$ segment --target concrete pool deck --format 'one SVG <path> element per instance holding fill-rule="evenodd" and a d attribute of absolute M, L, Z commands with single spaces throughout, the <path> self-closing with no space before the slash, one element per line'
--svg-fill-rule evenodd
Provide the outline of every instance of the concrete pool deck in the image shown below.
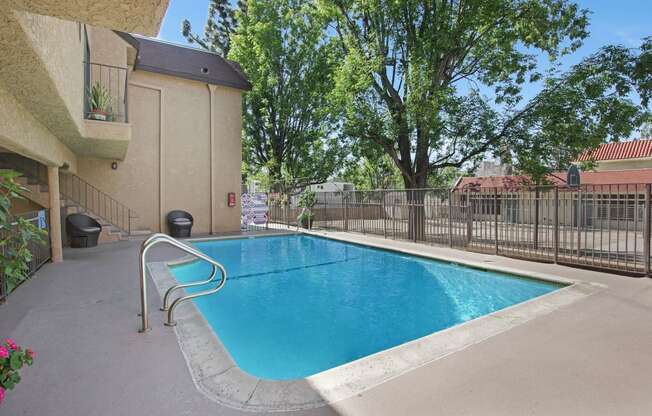
<path fill-rule="evenodd" d="M 652 373 L 652 327 L 649 323 L 652 310 L 652 279 L 626 277 L 429 246 L 385 240 L 361 235 L 336 233 L 350 240 L 391 245 L 395 248 L 420 251 L 462 262 L 471 261 L 498 267 L 555 275 L 607 286 L 598 292 L 473 345 L 426 364 L 347 399 L 319 408 L 289 413 L 295 415 L 397 415 L 446 414 L 517 415 L 652 414 L 652 404 L 647 385 Z M 31 280 L 18 289 L 0 309 L 0 337 L 14 337 L 20 344 L 32 346 L 39 353 L 35 365 L 25 371 L 23 380 L 0 407 L 0 415 L 105 415 L 172 414 L 213 415 L 255 414 L 224 407 L 206 398 L 194 385 L 173 331 L 162 325 L 163 314 L 154 310 L 161 302 L 153 284 L 149 286 L 152 330 L 144 335 L 138 333 L 138 242 L 128 241 L 110 244 L 91 249 L 65 251 L 66 261 L 58 265 L 48 264 Z M 173 249 L 157 248 L 152 251 L 152 261 L 172 260 L 183 255 Z"/>

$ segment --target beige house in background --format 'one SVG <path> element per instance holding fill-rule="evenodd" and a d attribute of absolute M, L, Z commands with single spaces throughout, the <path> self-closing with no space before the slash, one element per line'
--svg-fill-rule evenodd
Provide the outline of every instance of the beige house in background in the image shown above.
<path fill-rule="evenodd" d="M 42 207 L 49 209 L 53 260 L 60 260 L 63 218 L 70 212 L 84 212 L 98 219 L 105 226 L 100 241 L 109 241 L 134 235 L 167 230 L 165 215 L 175 208 L 191 212 L 195 219 L 193 233 L 214 233 L 240 230 L 240 206 L 227 206 L 228 193 L 239 195 L 241 159 L 241 94 L 251 87 L 238 65 L 214 54 L 129 33 L 157 34 L 168 2 L 112 1 L 107 0 L 74 2 L 40 0 L 12 2 L 10 7 L 0 0 L 0 113 L 0 168 L 12 168 L 25 174 L 24 184 L 31 190 L 28 201 L 14 206 L 19 212 Z M 106 115 L 94 112 L 87 97 L 94 89 L 108 93 L 110 108 Z"/>

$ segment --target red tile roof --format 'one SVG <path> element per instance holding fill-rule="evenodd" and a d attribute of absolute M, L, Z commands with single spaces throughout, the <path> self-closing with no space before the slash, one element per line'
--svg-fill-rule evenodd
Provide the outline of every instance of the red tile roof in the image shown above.
<path fill-rule="evenodd" d="M 592 172 L 589 171 L 580 173 L 580 181 L 582 185 L 614 185 L 635 184 L 652 183 L 652 169 L 635 169 L 633 170 L 623 170 Z M 514 189 L 533 184 L 529 177 L 522 175 L 515 175 L 513 176 L 477 177 L 462 177 L 456 186 L 457 189 L 463 189 L 467 187 L 480 188 L 501 188 Z M 566 172 L 555 172 L 547 176 L 547 182 L 554 185 L 561 186 L 566 185 Z"/>
<path fill-rule="evenodd" d="M 609 143 L 603 144 L 593 151 L 587 151 L 580 155 L 577 161 L 587 161 L 592 160 L 599 161 L 616 160 L 640 158 L 652 157 L 652 139 L 633 140 L 635 141 Z"/>

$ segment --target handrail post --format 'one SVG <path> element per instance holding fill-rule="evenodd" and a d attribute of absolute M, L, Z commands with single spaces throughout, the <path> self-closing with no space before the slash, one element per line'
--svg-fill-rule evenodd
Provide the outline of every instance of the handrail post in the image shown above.
<path fill-rule="evenodd" d="M 146 270 L 145 257 L 148 247 L 146 244 L 149 239 L 141 244 L 140 253 L 140 262 L 139 266 L 140 272 L 140 286 L 141 326 L 139 332 L 143 333 L 149 330 L 148 319 L 148 312 L 146 286 Z"/>
<path fill-rule="evenodd" d="M 142 324 L 139 332 L 145 332 L 149 329 L 148 318 L 147 292 L 146 275 L 146 255 L 148 250 L 157 243 L 166 243 L 182 250 L 196 257 L 209 263 L 213 266 L 213 272 L 208 280 L 184 284 L 179 284 L 172 287 L 167 291 L 164 300 L 166 300 L 171 292 L 180 288 L 201 285 L 212 282 L 215 275 L 215 270 L 219 268 L 222 275 L 222 279 L 219 285 L 213 289 L 184 296 L 178 298 L 173 302 L 168 311 L 168 321 L 166 325 L 171 326 L 176 325 L 173 319 L 175 307 L 182 302 L 202 295 L 214 293 L 221 289 L 225 284 L 227 275 L 223 266 L 204 254 L 192 248 L 165 234 L 158 233 L 149 237 L 141 244 L 140 253 L 140 288 L 141 320 Z"/>

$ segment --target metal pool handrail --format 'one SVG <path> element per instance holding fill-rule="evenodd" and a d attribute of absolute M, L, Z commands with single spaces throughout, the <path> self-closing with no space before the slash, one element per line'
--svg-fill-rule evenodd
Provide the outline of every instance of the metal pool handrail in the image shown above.
<path fill-rule="evenodd" d="M 168 319 L 165 325 L 170 326 L 176 325 L 174 319 L 174 309 L 181 303 L 187 300 L 214 293 L 220 290 L 224 285 L 227 278 L 227 274 L 225 268 L 218 262 L 201 252 L 188 245 L 181 242 L 165 234 L 158 233 L 149 237 L 141 244 L 140 253 L 140 294 L 142 326 L 139 332 L 144 332 L 148 330 L 148 317 L 146 285 L 146 265 L 145 258 L 148 251 L 151 247 L 159 243 L 164 243 L 170 245 L 211 264 L 212 270 L 209 278 L 205 280 L 185 284 L 181 284 L 173 286 L 166 291 L 164 298 L 164 304 L 162 310 L 168 310 Z M 175 299 L 169 307 L 167 306 L 170 294 L 176 289 L 202 285 L 210 283 L 214 280 L 218 268 L 221 273 L 221 279 L 218 285 L 214 288 L 184 296 Z"/>

